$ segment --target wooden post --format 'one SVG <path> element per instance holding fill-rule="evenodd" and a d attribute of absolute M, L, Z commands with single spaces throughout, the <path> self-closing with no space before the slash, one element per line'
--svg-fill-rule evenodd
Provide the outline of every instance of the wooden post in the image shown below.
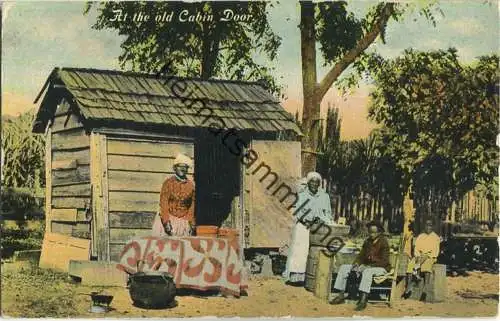
<path fill-rule="evenodd" d="M 108 205 L 108 184 L 107 161 L 106 153 L 107 149 L 107 145 L 106 138 L 101 134 L 93 132 L 90 139 L 91 167 L 92 197 L 92 208 L 93 212 L 92 225 L 92 235 L 93 254 L 97 256 L 99 260 L 106 261 L 110 261 L 109 240 L 109 228 Z"/>
<path fill-rule="evenodd" d="M 46 225 L 45 228 L 45 232 L 51 232 L 51 216 L 52 182 L 52 139 L 51 121 L 49 121 L 48 127 L 46 135 L 45 152 L 45 173 L 46 177 L 45 192 L 45 221 Z"/>
<path fill-rule="evenodd" d="M 457 204 L 455 200 L 452 203 L 451 209 L 450 220 L 451 222 L 455 222 L 456 220 L 456 218 Z"/>
<path fill-rule="evenodd" d="M 91 204 L 92 211 L 91 230 L 91 255 L 99 257 L 100 252 L 98 239 L 97 228 L 96 226 L 99 220 L 100 200 L 99 196 L 101 187 L 100 180 L 98 174 L 100 170 L 100 162 L 98 162 L 98 152 L 99 148 L 98 133 L 91 133 L 90 138 L 90 171 L 92 195 Z"/>
<path fill-rule="evenodd" d="M 440 264 L 434 264 L 433 269 L 431 280 L 432 287 L 430 299 L 431 302 L 441 302 L 445 301 L 447 293 L 446 265 Z"/>
<path fill-rule="evenodd" d="M 314 291 L 314 295 L 324 301 L 328 301 L 331 290 L 332 278 L 333 261 L 333 257 L 330 257 L 325 254 L 323 249 L 318 252 L 318 262 L 316 270 L 316 282 Z"/>
<path fill-rule="evenodd" d="M 481 197 L 481 203 L 482 215 L 481 220 L 483 221 L 487 221 L 487 203 L 485 197 L 483 197 L 485 196 Z"/>
<path fill-rule="evenodd" d="M 105 245 L 104 250 L 103 256 L 106 261 L 110 261 L 110 243 L 109 214 L 109 200 L 108 177 L 108 167 L 107 146 L 107 142 L 106 135 L 100 135 L 100 152 L 99 152 L 101 164 L 101 172 L 102 178 L 101 180 L 102 184 L 101 188 L 102 198 L 102 210 L 103 226 L 101 231 L 104 245 Z"/>
<path fill-rule="evenodd" d="M 469 219 L 470 215 L 470 208 L 471 210 L 470 201 L 470 192 L 471 191 L 467 192 L 466 197 L 466 213 L 464 221 L 467 221 Z"/>
<path fill-rule="evenodd" d="M 394 274 L 393 279 L 391 285 L 391 291 L 389 300 L 389 304 L 395 300 L 397 283 L 398 272 L 399 272 L 400 259 L 404 251 L 406 243 L 405 234 L 404 232 L 400 234 L 400 239 L 398 247 L 398 251 L 396 254 L 396 258 L 394 266 Z"/>
<path fill-rule="evenodd" d="M 482 220 L 482 197 L 478 197 L 477 200 L 477 220 L 478 222 Z"/>

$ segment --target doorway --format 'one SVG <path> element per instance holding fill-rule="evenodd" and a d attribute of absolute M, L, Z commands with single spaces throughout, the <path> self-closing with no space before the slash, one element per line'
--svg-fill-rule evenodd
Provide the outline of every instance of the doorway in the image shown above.
<path fill-rule="evenodd" d="M 240 159 L 231 153 L 227 147 L 222 142 L 220 137 L 207 133 L 197 139 L 195 145 L 195 171 L 196 197 L 195 212 L 197 225 L 211 225 L 222 226 L 224 222 L 231 219 L 232 205 L 234 198 L 240 194 Z"/>

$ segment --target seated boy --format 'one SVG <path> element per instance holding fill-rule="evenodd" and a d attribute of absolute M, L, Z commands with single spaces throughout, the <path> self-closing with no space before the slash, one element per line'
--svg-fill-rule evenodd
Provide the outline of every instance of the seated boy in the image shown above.
<path fill-rule="evenodd" d="M 425 302 L 425 300 L 428 285 L 429 287 L 430 277 L 433 266 L 437 259 L 440 249 L 440 238 L 437 234 L 433 232 L 433 224 L 431 220 L 427 220 L 425 226 L 424 232 L 419 235 L 415 241 L 414 256 L 409 262 L 408 264 L 406 280 L 406 288 L 403 297 L 408 298 L 410 297 L 412 290 L 412 275 L 418 280 L 420 280 L 420 274 L 423 274 L 424 278 L 424 290 L 420 299 Z"/>

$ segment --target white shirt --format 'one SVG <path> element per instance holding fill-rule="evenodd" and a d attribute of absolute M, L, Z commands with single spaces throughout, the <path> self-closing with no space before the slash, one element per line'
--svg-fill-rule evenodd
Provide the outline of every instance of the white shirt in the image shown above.
<path fill-rule="evenodd" d="M 296 221 L 300 218 L 302 220 L 313 220 L 314 218 L 318 218 L 328 225 L 333 225 L 333 220 L 330 201 L 329 195 L 320 188 L 316 194 L 312 194 L 307 187 L 298 193 L 298 201 L 295 206 L 296 209 L 302 204 L 306 203 L 296 215 L 295 219 Z"/>

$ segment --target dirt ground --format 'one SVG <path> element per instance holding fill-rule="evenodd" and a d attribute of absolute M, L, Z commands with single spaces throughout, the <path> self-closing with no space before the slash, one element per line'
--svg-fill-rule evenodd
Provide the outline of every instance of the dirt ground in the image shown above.
<path fill-rule="evenodd" d="M 249 280 L 248 296 L 239 298 L 176 296 L 177 306 L 167 310 L 147 310 L 135 307 L 131 303 L 128 290 L 124 288 L 106 288 L 105 292 L 114 296 L 111 306 L 113 310 L 103 315 L 89 313 L 90 297 L 77 293 L 87 293 L 97 289 L 75 284 L 69 284 L 65 279 L 52 277 L 57 286 L 45 287 L 30 279 L 20 282 L 17 275 L 2 275 L 2 315 L 7 316 L 38 316 L 47 310 L 47 316 L 75 316 L 92 318 L 99 317 L 189 317 L 212 316 L 229 317 L 233 316 L 250 317 L 266 316 L 271 317 L 295 316 L 300 317 L 341 317 L 362 316 L 385 317 L 420 316 L 466 317 L 481 316 L 491 317 L 497 315 L 499 280 L 498 275 L 472 271 L 468 277 L 448 277 L 448 295 L 445 303 L 424 303 L 416 301 L 404 301 L 394 302 L 390 308 L 383 303 L 369 304 L 364 312 L 355 312 L 353 304 L 334 306 L 324 303 L 303 288 L 284 285 L 279 278 Z M 33 295 L 57 296 L 51 301 L 41 300 Z M 43 271 L 40 277 L 36 273 L 37 278 L 47 278 Z"/>

